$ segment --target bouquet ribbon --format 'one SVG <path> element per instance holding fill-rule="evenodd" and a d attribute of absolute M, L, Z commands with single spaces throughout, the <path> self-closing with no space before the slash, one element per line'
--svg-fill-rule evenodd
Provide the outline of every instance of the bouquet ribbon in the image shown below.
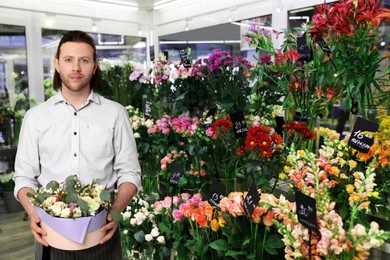
<path fill-rule="evenodd" d="M 64 237 L 80 244 L 83 244 L 85 237 L 88 232 L 92 232 L 97 230 L 106 224 L 107 209 L 105 209 L 100 212 L 95 216 L 75 218 L 76 219 L 54 217 L 46 213 L 42 208 L 36 207 L 36 211 L 41 220 L 45 223 L 51 228 Z"/>

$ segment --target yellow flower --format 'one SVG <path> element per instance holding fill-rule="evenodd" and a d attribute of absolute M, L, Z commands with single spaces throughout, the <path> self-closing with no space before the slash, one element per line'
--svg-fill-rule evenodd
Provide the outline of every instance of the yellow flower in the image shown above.
<path fill-rule="evenodd" d="M 351 169 L 355 168 L 357 166 L 357 162 L 353 160 L 349 160 L 348 163 L 348 164 L 350 168 Z"/>
<path fill-rule="evenodd" d="M 338 175 L 340 172 L 339 168 L 335 166 L 332 166 L 331 169 L 331 174 L 337 176 L 338 176 Z"/>
<path fill-rule="evenodd" d="M 284 172 L 286 173 L 290 173 L 291 167 L 290 167 L 286 165 L 284 167 Z"/>
<path fill-rule="evenodd" d="M 298 150 L 297 153 L 300 157 L 305 157 L 306 155 L 304 150 Z"/>
<path fill-rule="evenodd" d="M 342 173 L 343 174 L 340 174 L 339 178 L 342 179 L 347 179 L 348 178 L 346 174 Z"/>
<path fill-rule="evenodd" d="M 348 198 L 349 202 L 353 203 L 352 204 L 360 201 L 361 200 L 361 196 L 357 193 L 352 193 L 349 198 L 349 200 Z"/>
<path fill-rule="evenodd" d="M 340 165 L 344 165 L 346 163 L 344 159 L 342 158 L 341 157 L 339 161 Z"/>
<path fill-rule="evenodd" d="M 212 231 L 217 232 L 219 229 L 219 224 L 217 219 L 212 219 L 210 224 L 211 226 Z"/>
<path fill-rule="evenodd" d="M 343 157 L 344 153 L 340 151 L 338 151 L 337 156 L 339 157 Z"/>
<path fill-rule="evenodd" d="M 346 184 L 346 190 L 350 195 L 354 190 L 354 186 L 352 184 L 348 184 L 347 186 Z"/>
<path fill-rule="evenodd" d="M 284 180 L 288 177 L 287 176 L 284 172 L 281 172 L 281 174 L 280 172 L 278 176 L 280 180 Z"/>
<path fill-rule="evenodd" d="M 218 223 L 221 228 L 225 226 L 227 224 L 225 220 L 223 219 L 225 218 L 219 217 L 218 219 Z"/>

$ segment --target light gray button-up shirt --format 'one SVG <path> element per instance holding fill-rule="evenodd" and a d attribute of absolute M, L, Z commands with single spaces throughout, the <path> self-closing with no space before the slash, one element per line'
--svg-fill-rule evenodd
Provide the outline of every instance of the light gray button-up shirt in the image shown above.
<path fill-rule="evenodd" d="M 141 172 L 138 160 L 135 140 L 127 112 L 120 104 L 109 100 L 91 91 L 90 96 L 81 108 L 76 110 L 66 101 L 60 92 L 45 102 L 28 110 L 23 121 L 15 163 L 15 196 L 22 187 L 29 187 L 35 190 L 38 182 L 44 186 L 53 179 L 60 183 L 71 175 L 77 175 L 83 184 L 87 184 L 96 179 L 100 179 L 102 184 L 112 191 L 116 182 L 118 186 L 124 182 L 130 182 L 136 185 L 139 191 L 141 183 Z"/>

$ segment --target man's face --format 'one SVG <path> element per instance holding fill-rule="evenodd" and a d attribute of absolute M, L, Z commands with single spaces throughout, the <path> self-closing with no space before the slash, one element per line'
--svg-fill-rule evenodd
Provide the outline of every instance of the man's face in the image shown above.
<path fill-rule="evenodd" d="M 55 60 L 55 69 L 59 72 L 62 82 L 62 91 L 78 92 L 87 91 L 89 92 L 90 88 L 90 81 L 97 68 L 97 63 L 94 62 L 93 55 L 93 49 L 90 45 L 86 43 L 74 42 L 67 42 L 61 45 L 59 58 Z"/>

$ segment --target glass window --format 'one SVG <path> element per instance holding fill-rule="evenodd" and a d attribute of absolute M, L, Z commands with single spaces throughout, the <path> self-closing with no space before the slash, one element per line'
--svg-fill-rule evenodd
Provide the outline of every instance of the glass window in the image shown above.
<path fill-rule="evenodd" d="M 12 97 L 24 91 L 27 92 L 26 95 L 28 95 L 28 81 L 27 69 L 26 46 L 25 26 L 21 26 L 0 24 L 0 103 L 3 105 L 14 105 Z"/>

